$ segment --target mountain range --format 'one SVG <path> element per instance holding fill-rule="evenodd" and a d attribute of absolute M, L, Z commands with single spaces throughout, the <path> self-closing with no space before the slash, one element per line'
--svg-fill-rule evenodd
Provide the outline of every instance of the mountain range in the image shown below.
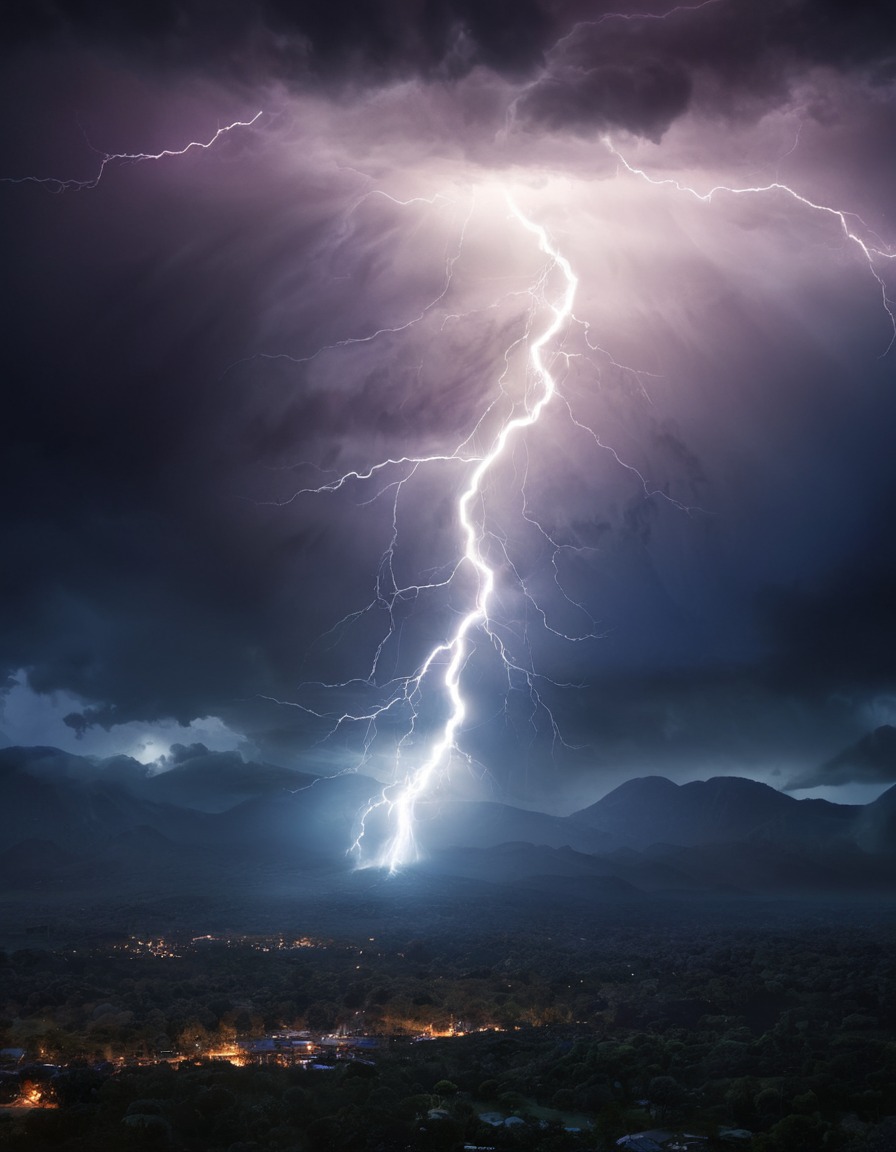
<path fill-rule="evenodd" d="M 492 802 L 431 799 L 419 805 L 420 875 L 585 892 L 595 899 L 620 900 L 659 895 L 884 892 L 896 888 L 896 786 L 863 807 L 793 797 L 759 782 L 735 777 L 721 777 L 679 785 L 661 776 L 629 780 L 592 805 L 563 818 Z M 195 747 L 166 772 L 154 773 L 128 757 L 82 758 L 51 748 L 0 749 L 0 876 L 7 895 L 66 890 L 133 891 L 135 886 L 225 883 L 236 889 L 260 884 L 259 874 L 295 876 L 351 871 L 354 863 L 347 851 L 358 831 L 358 813 L 381 786 L 361 774 L 318 777 Z"/>

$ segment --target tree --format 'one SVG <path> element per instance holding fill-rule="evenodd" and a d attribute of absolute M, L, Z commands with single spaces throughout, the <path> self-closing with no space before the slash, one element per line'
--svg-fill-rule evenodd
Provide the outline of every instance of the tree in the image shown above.
<path fill-rule="evenodd" d="M 791 1114 L 779 1121 L 770 1131 L 771 1145 L 775 1152 L 816 1152 L 821 1146 L 826 1127 L 818 1118 L 803 1115 Z"/>
<path fill-rule="evenodd" d="M 654 1108 L 658 1120 L 664 1120 L 680 1106 L 684 1098 L 684 1090 L 677 1080 L 670 1076 L 656 1076 L 649 1082 L 648 1093 L 649 1098 Z"/>

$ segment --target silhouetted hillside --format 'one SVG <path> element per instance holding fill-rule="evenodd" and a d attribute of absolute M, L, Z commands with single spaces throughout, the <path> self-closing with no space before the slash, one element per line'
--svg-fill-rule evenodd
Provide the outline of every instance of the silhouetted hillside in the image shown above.
<path fill-rule="evenodd" d="M 318 779 L 312 785 L 290 792 L 248 800 L 218 815 L 208 817 L 203 826 L 203 842 L 230 846 L 254 853 L 279 854 L 285 851 L 291 854 L 330 859 L 344 858 L 357 832 L 359 813 L 369 799 L 377 793 L 380 786 L 370 778 L 354 774 Z"/>
<path fill-rule="evenodd" d="M 276 795 L 310 786 L 318 777 L 277 766 L 246 761 L 236 752 L 210 752 L 206 751 L 182 761 L 165 771 L 143 778 L 140 794 L 157 801 L 212 812 L 221 812 L 254 797 Z"/>
<path fill-rule="evenodd" d="M 658 843 L 686 846 L 760 839 L 778 842 L 821 845 L 839 839 L 850 840 L 861 807 L 810 799 L 797 800 L 762 783 L 737 777 L 720 777 L 678 785 L 660 776 L 627 781 L 592 806 L 574 813 L 570 820 L 593 828 L 627 846 L 642 849 Z"/>
<path fill-rule="evenodd" d="M 27 839 L 50 840 L 70 850 L 95 849 L 111 837 L 142 824 L 171 830 L 179 829 L 186 838 L 190 836 L 188 814 L 174 807 L 165 807 L 132 795 L 127 789 L 104 776 L 93 763 L 87 762 L 84 774 L 79 773 L 81 759 L 48 749 L 12 749 L 0 750 L 0 840 L 10 846 Z"/>
<path fill-rule="evenodd" d="M 219 899 L 222 891 L 243 907 L 274 892 L 296 891 L 322 877 L 348 876 L 358 859 L 349 849 L 360 831 L 360 813 L 382 787 L 364 775 L 312 777 L 193 746 L 163 775 L 147 776 L 144 767 L 125 757 L 93 761 L 44 748 L 0 750 L 0 865 L 9 889 L 64 893 L 78 890 L 133 899 L 159 885 L 170 899 Z M 533 884 L 544 897 L 629 900 L 640 895 L 880 892 L 896 887 L 896 787 L 864 808 L 793 798 L 765 785 L 734 777 L 678 785 L 657 776 L 627 782 L 588 808 L 564 819 L 493 802 L 431 801 L 419 804 L 420 881 L 442 877 L 470 884 Z M 389 831 L 383 805 L 366 820 L 368 860 Z"/>
<path fill-rule="evenodd" d="M 860 810 L 856 825 L 856 839 L 859 846 L 867 852 L 896 854 L 896 784 L 875 800 Z"/>
<path fill-rule="evenodd" d="M 620 843 L 614 835 L 597 832 L 585 824 L 563 817 L 555 817 L 494 802 L 430 801 L 418 804 L 419 840 L 427 851 L 434 851 L 451 847 L 484 848 L 507 842 L 525 842 L 557 848 L 570 847 L 582 852 L 594 852 L 608 849 Z"/>
<path fill-rule="evenodd" d="M 74 847 L 97 847 L 110 837 L 140 826 L 148 826 L 181 843 L 224 841 L 233 831 L 224 824 L 219 834 L 209 814 L 226 812 L 253 798 L 270 798 L 273 812 L 294 791 L 312 786 L 319 778 L 270 765 L 245 762 L 237 753 L 210 753 L 204 751 L 161 773 L 149 774 L 145 766 L 126 756 L 99 759 L 75 756 L 50 748 L 13 748 L 0 749 L 0 835 L 7 844 L 34 836 Z M 376 786 L 369 781 L 360 789 L 370 795 Z M 257 828 L 255 835 L 265 836 L 264 828 Z"/>

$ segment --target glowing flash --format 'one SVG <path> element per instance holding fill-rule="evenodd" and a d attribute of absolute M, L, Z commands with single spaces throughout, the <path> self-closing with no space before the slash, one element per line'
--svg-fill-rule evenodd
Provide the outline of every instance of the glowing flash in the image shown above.
<path fill-rule="evenodd" d="M 362 815 L 361 841 L 366 817 L 376 808 L 386 804 L 395 830 L 375 863 L 394 872 L 419 857 L 415 834 L 415 809 L 418 801 L 428 793 L 447 770 L 452 754 L 458 751 L 456 739 L 467 712 L 459 681 L 469 653 L 469 638 L 476 628 L 487 627 L 490 601 L 495 585 L 495 573 L 482 554 L 483 525 L 476 515 L 475 506 L 482 494 L 483 482 L 517 432 L 536 424 L 557 390 L 555 380 L 543 357 L 543 350 L 570 319 L 578 281 L 568 260 L 552 244 L 545 229 L 528 219 L 508 196 L 510 210 L 522 226 L 537 237 L 540 250 L 561 270 L 566 284 L 559 303 L 551 305 L 553 320 L 529 346 L 528 357 L 540 394 L 524 413 L 506 419 L 487 453 L 481 457 L 457 503 L 457 514 L 464 543 L 462 561 L 475 571 L 478 586 L 473 605 L 460 621 L 450 639 L 431 650 L 415 679 L 417 686 L 439 656 L 449 655 L 443 683 L 452 708 L 438 740 L 423 764 L 408 773 L 403 781 L 387 786 L 381 798 L 371 803 Z"/>

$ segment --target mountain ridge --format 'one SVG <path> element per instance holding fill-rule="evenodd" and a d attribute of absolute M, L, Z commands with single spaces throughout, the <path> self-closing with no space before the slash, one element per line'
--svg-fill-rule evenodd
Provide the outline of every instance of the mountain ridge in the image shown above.
<path fill-rule="evenodd" d="M 591 892 L 594 899 L 633 899 L 648 894 L 728 892 L 780 893 L 896 889 L 896 786 L 864 807 L 795 798 L 759 782 L 739 777 L 719 777 L 679 785 L 661 776 L 629 779 L 594 804 L 563 818 L 492 801 L 430 800 L 419 803 L 420 873 L 491 884 L 535 883 L 540 890 Z M 383 786 L 358 773 L 318 777 L 236 760 L 234 754 L 196 752 L 171 769 L 176 774 L 163 802 L 127 757 L 96 761 L 41 749 L 0 749 L 0 831 L 10 880 L 67 889 L 80 878 L 92 885 L 138 884 L 152 869 L 169 884 L 228 885 L 241 892 L 276 875 L 280 884 L 321 872 L 344 873 L 352 870 L 358 857 L 349 850 L 359 831 L 359 813 Z M 221 810 L 192 808 L 190 802 L 208 793 L 218 765 L 234 803 Z M 377 844 L 387 832 L 382 807 L 367 822 L 368 843 Z"/>

